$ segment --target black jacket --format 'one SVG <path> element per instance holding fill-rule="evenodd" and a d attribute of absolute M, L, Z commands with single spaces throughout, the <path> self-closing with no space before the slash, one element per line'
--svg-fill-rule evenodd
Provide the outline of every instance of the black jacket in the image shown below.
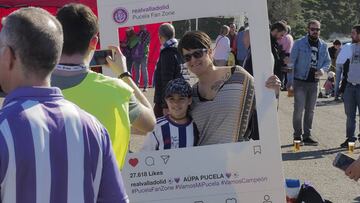
<path fill-rule="evenodd" d="M 283 62 L 284 56 L 283 58 L 282 50 L 277 41 L 274 37 L 271 36 L 271 49 L 274 59 L 274 65 L 273 72 L 282 82 L 282 70 L 281 70 L 284 65 Z"/>
<path fill-rule="evenodd" d="M 182 58 L 176 47 L 169 47 L 162 50 L 161 50 L 159 59 L 156 68 L 154 76 L 155 78 L 155 86 L 154 103 L 159 104 L 163 107 L 167 107 L 166 106 L 164 99 L 164 93 L 166 86 L 169 81 L 177 78 L 182 77 L 181 72 L 181 66 L 183 62 Z"/>

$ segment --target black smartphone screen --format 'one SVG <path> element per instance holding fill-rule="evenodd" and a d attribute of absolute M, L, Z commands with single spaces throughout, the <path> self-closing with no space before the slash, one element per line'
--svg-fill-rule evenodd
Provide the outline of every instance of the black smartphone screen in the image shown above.
<path fill-rule="evenodd" d="M 354 159 L 344 154 L 340 153 L 338 153 L 333 163 L 334 166 L 340 169 L 345 171 L 348 167 L 351 164 L 355 161 Z"/>
<path fill-rule="evenodd" d="M 95 50 L 92 60 L 91 60 L 89 65 L 90 67 L 106 65 L 107 64 L 106 59 L 107 56 L 112 56 L 112 50 L 97 50 L 96 52 Z"/>

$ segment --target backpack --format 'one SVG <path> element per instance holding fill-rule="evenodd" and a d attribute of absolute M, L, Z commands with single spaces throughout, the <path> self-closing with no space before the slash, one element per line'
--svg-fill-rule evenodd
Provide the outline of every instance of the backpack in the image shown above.
<path fill-rule="evenodd" d="M 144 48 L 143 44 L 139 42 L 138 44 L 137 42 L 137 45 L 131 49 L 131 55 L 133 60 L 136 61 L 141 61 L 144 57 Z"/>
<path fill-rule="evenodd" d="M 303 183 L 305 184 L 302 184 L 297 198 L 296 203 L 332 203 L 331 201 L 325 200 L 324 200 L 321 196 L 316 190 L 316 189 L 307 183 Z"/>

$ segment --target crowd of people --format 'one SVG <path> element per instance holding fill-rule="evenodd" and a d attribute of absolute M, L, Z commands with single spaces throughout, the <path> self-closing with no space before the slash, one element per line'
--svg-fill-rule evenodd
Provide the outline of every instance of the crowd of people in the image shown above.
<path fill-rule="evenodd" d="M 160 150 L 253 140 L 259 139 L 257 119 L 251 49 L 248 26 L 242 27 L 237 33 L 235 24 L 222 26 L 214 46 L 209 36 L 201 31 L 189 31 L 178 41 L 175 37 L 175 29 L 171 23 L 163 23 L 157 32 L 162 46 L 154 75 L 155 91 L 153 107 L 143 93 L 147 87 L 147 62 L 149 50 L 150 36 L 144 25 L 137 34 L 132 27 L 126 31 L 126 41 L 117 46 L 109 46 L 114 54 L 106 58 L 107 64 L 119 78 L 114 78 L 90 71 L 89 64 L 98 42 L 98 21 L 91 9 L 81 4 L 71 3 L 59 9 L 55 17 L 43 9 L 31 7 L 18 9 L 5 18 L 0 35 L 0 85 L 7 95 L 0 113 L 0 164 L 1 202 L 34 202 L 38 201 L 51 202 L 129 202 L 121 175 L 129 145 L 131 126 L 146 135 L 142 150 Z M 333 48 L 328 49 L 326 44 L 320 37 L 321 23 L 315 19 L 307 23 L 308 34 L 294 42 L 289 25 L 284 21 L 275 22 L 270 27 L 271 50 L 274 59 L 273 74 L 263 83 L 278 97 L 281 86 L 289 91 L 289 96 L 294 96 L 293 128 L 294 141 L 300 141 L 306 145 L 318 145 L 311 132 L 315 106 L 318 95 L 319 78 L 327 72 L 334 92 L 327 92 L 337 97 L 343 96 L 346 116 L 346 140 L 340 147 L 345 147 L 356 139 L 354 134 L 356 111 L 360 106 L 359 92 L 360 82 L 360 25 L 353 26 L 352 34 L 353 43 L 341 48 L 336 40 Z M 360 176 L 360 161 L 355 161 L 346 172 L 350 177 L 357 180 Z M 192 87 L 187 80 L 188 69 L 199 79 Z M 144 80 L 144 90 L 139 89 L 140 69 Z M 136 76 L 134 81 L 131 74 L 134 67 Z M 339 71 L 343 73 L 341 84 Z M 333 70 L 328 72 L 332 61 Z M 339 83 L 343 89 L 340 95 Z"/>

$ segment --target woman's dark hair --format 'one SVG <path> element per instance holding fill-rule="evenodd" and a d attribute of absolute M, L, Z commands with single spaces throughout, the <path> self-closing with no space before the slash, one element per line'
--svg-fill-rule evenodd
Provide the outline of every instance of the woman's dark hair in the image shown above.
<path fill-rule="evenodd" d="M 337 38 L 333 43 L 333 45 L 341 45 L 341 43 Z"/>
<path fill-rule="evenodd" d="M 182 55 L 182 50 L 184 49 L 188 50 L 193 49 L 211 49 L 211 44 L 212 42 L 209 36 L 205 33 L 201 31 L 190 31 L 186 33 L 185 34 L 181 39 L 178 45 L 178 50 Z"/>

